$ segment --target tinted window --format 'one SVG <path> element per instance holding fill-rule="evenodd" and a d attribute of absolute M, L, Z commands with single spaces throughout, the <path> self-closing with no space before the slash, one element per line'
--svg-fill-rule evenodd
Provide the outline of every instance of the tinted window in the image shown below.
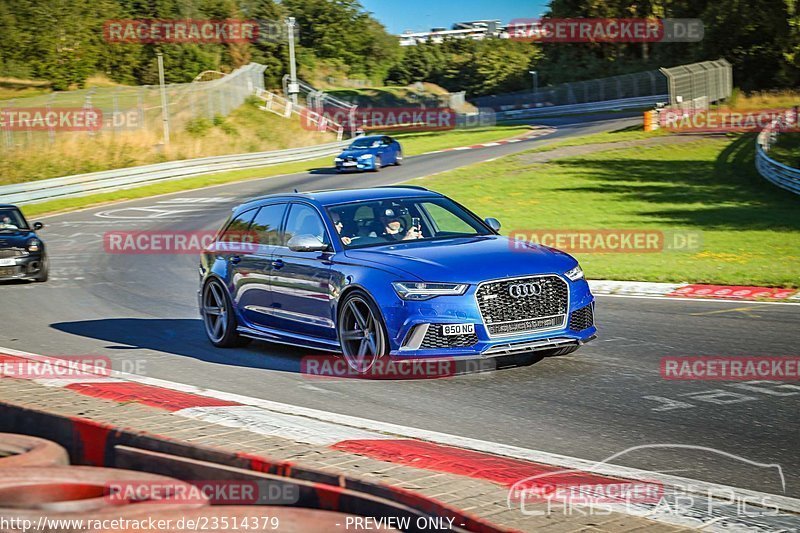
<path fill-rule="evenodd" d="M 243 242 L 242 240 L 243 236 L 248 230 L 255 214 L 257 210 L 253 209 L 240 214 L 231 221 L 219 239 L 222 242 Z"/>
<path fill-rule="evenodd" d="M 258 242 L 265 245 L 281 245 L 280 232 L 280 227 L 286 208 L 286 204 L 275 204 L 262 207 L 258 212 L 249 230 L 257 234 Z"/>
<path fill-rule="evenodd" d="M 425 199 L 413 198 L 401 198 L 354 204 L 341 204 L 328 209 L 332 218 L 341 220 L 342 224 L 336 227 L 346 249 L 397 243 L 399 241 L 413 241 L 475 236 L 490 234 L 483 224 L 472 214 L 446 198 Z"/>
<path fill-rule="evenodd" d="M 24 229 L 28 229 L 27 223 L 19 211 L 15 209 L 4 208 L 0 208 L 0 231 L 7 230 Z"/>
<path fill-rule="evenodd" d="M 292 204 L 287 222 L 285 234 L 284 243 L 288 243 L 291 238 L 298 235 L 310 235 L 315 237 L 321 242 L 328 244 L 329 242 L 323 222 L 318 212 L 313 208 L 305 204 Z"/>

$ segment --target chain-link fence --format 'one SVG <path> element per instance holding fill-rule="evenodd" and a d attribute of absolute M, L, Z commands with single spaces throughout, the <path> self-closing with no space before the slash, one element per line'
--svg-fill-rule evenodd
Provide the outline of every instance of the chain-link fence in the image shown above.
<path fill-rule="evenodd" d="M 731 96 L 733 87 L 732 68 L 731 64 L 723 58 L 716 61 L 708 61 L 660 69 L 667 81 L 671 107 L 684 108 L 688 107 L 693 109 L 702 108 Z"/>
<path fill-rule="evenodd" d="M 163 128 L 162 102 L 159 86 L 146 86 L 120 87 L 102 87 L 64 92 L 55 92 L 40 96 L 0 101 L 0 151 L 56 142 L 76 136 L 99 136 L 144 133 L 160 139 Z M 226 116 L 243 104 L 247 97 L 264 88 L 264 65 L 252 63 L 215 80 L 189 83 L 166 85 L 167 115 L 170 129 L 184 128 L 192 119 L 204 117 L 212 120 L 216 116 Z M 87 116 L 96 118 L 96 124 L 86 124 Z"/>
<path fill-rule="evenodd" d="M 651 96 L 663 95 L 667 94 L 667 79 L 660 71 L 646 71 L 636 73 L 584 81 L 564 83 L 535 90 L 473 98 L 471 102 L 478 107 L 490 107 L 498 111 L 578 104 Z"/>

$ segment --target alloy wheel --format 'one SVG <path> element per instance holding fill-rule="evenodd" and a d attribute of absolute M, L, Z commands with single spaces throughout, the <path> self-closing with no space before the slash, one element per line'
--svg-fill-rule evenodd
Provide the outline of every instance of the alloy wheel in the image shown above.
<path fill-rule="evenodd" d="M 383 332 L 380 322 L 374 315 L 368 303 L 362 297 L 356 296 L 347 300 L 344 306 L 339 323 L 339 334 L 343 355 L 349 366 L 358 373 L 364 373 L 370 370 L 378 358 L 383 355 L 385 344 Z"/>
<path fill-rule="evenodd" d="M 225 335 L 227 330 L 228 314 L 226 302 L 221 288 L 218 283 L 212 282 L 205 285 L 203 296 L 203 304 L 202 311 L 206 332 L 208 336 L 213 342 L 217 343 L 221 342 Z"/>

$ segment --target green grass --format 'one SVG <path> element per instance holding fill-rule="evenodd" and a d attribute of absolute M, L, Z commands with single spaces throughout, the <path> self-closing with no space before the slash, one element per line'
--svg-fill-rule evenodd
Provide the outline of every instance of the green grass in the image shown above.
<path fill-rule="evenodd" d="M 667 132 L 660 130 L 649 132 L 644 132 L 640 126 L 625 128 L 617 131 L 585 135 L 554 142 L 541 147 L 536 148 L 530 151 L 531 153 L 546 152 L 561 148 L 594 144 L 604 144 L 647 139 L 661 136 L 667 134 Z"/>
<path fill-rule="evenodd" d="M 416 155 L 428 152 L 451 148 L 495 141 L 517 136 L 533 130 L 528 126 L 491 126 L 493 127 L 454 130 L 443 132 L 424 132 L 400 133 L 393 135 L 402 145 L 406 156 Z"/>
<path fill-rule="evenodd" d="M 525 162 L 524 154 L 458 169 L 412 182 L 450 195 L 483 217 L 494 216 L 502 221 L 505 234 L 518 230 L 553 229 L 631 229 L 702 232 L 702 248 L 696 252 L 576 254 L 590 279 L 612 279 L 669 282 L 694 282 L 797 287 L 800 283 L 800 199 L 770 185 L 754 169 L 754 135 L 741 135 L 728 138 L 703 138 L 684 144 L 654 145 L 620 149 L 612 147 L 579 157 L 557 159 L 546 164 Z"/>

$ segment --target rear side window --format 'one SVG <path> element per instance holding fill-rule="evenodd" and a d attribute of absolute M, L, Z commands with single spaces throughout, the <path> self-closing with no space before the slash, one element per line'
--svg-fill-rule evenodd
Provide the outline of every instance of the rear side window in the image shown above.
<path fill-rule="evenodd" d="M 286 207 L 286 204 L 274 204 L 260 208 L 249 230 L 256 233 L 259 244 L 276 246 L 281 245 L 280 230 L 281 223 L 283 219 Z"/>
<path fill-rule="evenodd" d="M 221 235 L 219 240 L 222 242 L 242 242 L 242 237 L 248 230 L 257 210 L 253 209 L 242 213 L 233 218 Z"/>

